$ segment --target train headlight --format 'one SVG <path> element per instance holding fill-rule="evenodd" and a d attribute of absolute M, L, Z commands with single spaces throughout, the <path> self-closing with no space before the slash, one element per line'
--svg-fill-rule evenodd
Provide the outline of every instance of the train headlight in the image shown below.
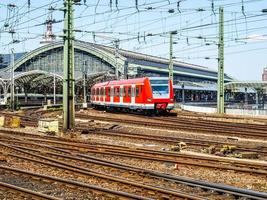
<path fill-rule="evenodd" d="M 175 99 L 171 98 L 170 97 L 170 101 L 173 101 Z"/>
<path fill-rule="evenodd" d="M 147 99 L 148 102 L 152 102 L 152 99 L 150 98 Z"/>

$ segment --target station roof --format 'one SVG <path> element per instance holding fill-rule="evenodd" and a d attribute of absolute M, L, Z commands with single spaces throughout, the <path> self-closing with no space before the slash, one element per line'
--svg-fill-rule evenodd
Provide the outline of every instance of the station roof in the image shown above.
<path fill-rule="evenodd" d="M 267 81 L 240 81 L 236 82 L 230 82 L 225 84 L 225 89 L 231 89 L 233 90 L 239 88 L 249 88 L 257 90 L 263 90 L 267 91 Z"/>
<path fill-rule="evenodd" d="M 119 59 L 121 67 L 127 63 L 128 63 L 128 70 L 139 69 L 147 73 L 164 74 L 165 77 L 168 73 L 169 59 L 159 57 L 121 49 L 119 49 Z M 178 61 L 174 61 L 174 75 L 192 79 L 192 80 L 204 81 L 208 80 L 214 82 L 217 80 L 217 71 L 210 69 L 206 67 L 188 63 Z M 76 40 L 74 44 L 76 49 L 88 52 L 101 59 L 109 63 L 113 66 L 114 65 L 115 49 L 112 47 L 81 41 Z M 26 54 L 22 53 L 18 55 L 19 59 L 16 58 L 15 69 L 19 68 L 21 66 L 29 60 L 37 56 L 54 48 L 64 47 L 62 41 L 58 41 L 53 43 L 40 47 Z M 0 77 L 6 78 L 6 73 L 9 69 L 10 65 L 2 70 L 0 70 L 3 75 Z M 233 81 L 234 80 L 230 75 L 225 74 L 225 82 Z M 7 57 L 6 64 L 10 64 L 9 56 L 5 56 Z"/>
<path fill-rule="evenodd" d="M 169 63 L 169 59 L 164 58 L 155 56 L 127 50 L 123 49 L 119 49 L 119 54 L 126 58 L 127 58 L 127 60 L 130 64 L 140 66 L 141 69 L 150 71 L 167 72 L 168 72 Z M 190 76 L 198 78 L 217 80 L 217 71 L 204 66 L 197 65 L 174 60 L 173 62 L 174 66 L 174 74 L 187 76 L 191 77 Z M 110 52 L 110 53 L 115 54 L 115 48 L 97 44 L 89 43 L 87 44 L 93 45 L 98 48 L 100 48 Z M 234 80 L 234 78 L 227 74 L 225 74 L 225 81 L 228 82 Z"/>
<path fill-rule="evenodd" d="M 256 81 L 254 82 L 233 82 L 225 83 L 225 89 L 233 90 L 235 92 L 239 92 L 244 93 L 246 89 L 248 93 L 255 93 L 257 89 L 260 89 L 267 90 L 267 81 L 264 82 L 260 81 Z M 175 85 L 174 84 L 174 89 L 180 89 L 180 90 L 184 88 L 185 90 L 204 91 L 217 91 L 217 84 L 215 83 L 204 83 L 194 82 L 182 81 Z"/>
<path fill-rule="evenodd" d="M 43 71 L 39 70 L 34 70 L 23 73 L 17 74 L 14 77 L 15 85 L 20 86 L 26 84 L 31 84 L 31 87 L 35 87 L 42 86 L 50 87 L 53 83 L 54 76 L 57 82 L 60 81 L 61 83 L 63 78 L 60 75 Z"/>

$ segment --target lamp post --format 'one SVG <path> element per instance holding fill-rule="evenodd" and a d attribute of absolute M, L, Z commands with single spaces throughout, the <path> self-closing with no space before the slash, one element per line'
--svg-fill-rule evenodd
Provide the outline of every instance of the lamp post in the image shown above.
<path fill-rule="evenodd" d="M 55 106 L 56 102 L 56 75 L 55 72 L 56 74 L 55 70 L 56 71 L 54 67 L 53 83 L 53 103 Z"/>
<path fill-rule="evenodd" d="M 85 105 L 87 103 L 86 88 L 86 81 L 87 67 L 87 62 L 85 59 L 83 62 L 83 95 L 84 99 L 83 97 L 84 101 Z"/>
<path fill-rule="evenodd" d="M 10 92 L 11 90 L 10 103 L 12 112 L 14 112 L 14 58 L 15 60 L 14 55 L 14 50 L 12 47 L 11 52 L 11 88 Z"/>
<path fill-rule="evenodd" d="M 19 102 L 18 98 L 19 92 L 19 87 L 17 85 L 16 90 L 16 107 L 17 107 Z"/>

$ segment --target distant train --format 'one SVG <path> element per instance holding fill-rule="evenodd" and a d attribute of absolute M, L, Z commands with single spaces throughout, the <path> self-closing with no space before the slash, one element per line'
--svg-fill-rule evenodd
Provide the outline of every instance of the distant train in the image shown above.
<path fill-rule="evenodd" d="M 128 111 L 142 111 L 150 113 L 151 112 L 164 112 L 172 110 L 174 107 L 174 95 L 172 82 L 168 78 L 158 77 L 143 77 L 145 78 L 140 78 L 124 80 L 112 81 L 95 84 L 91 89 L 91 103 L 94 107 L 98 108 L 100 107 L 110 109 L 118 109 Z"/>

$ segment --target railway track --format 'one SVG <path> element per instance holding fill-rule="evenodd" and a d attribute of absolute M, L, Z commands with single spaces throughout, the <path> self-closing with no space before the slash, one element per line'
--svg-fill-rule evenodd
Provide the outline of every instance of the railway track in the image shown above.
<path fill-rule="evenodd" d="M 62 155 L 53 153 L 45 152 L 46 157 L 42 155 L 41 158 L 42 160 L 46 160 L 46 162 L 42 161 L 43 162 L 34 160 L 34 162 L 40 162 L 43 164 L 51 165 L 60 164 L 68 167 L 68 170 L 72 165 L 66 163 L 60 162 L 47 156 L 47 155 L 51 154 L 55 156 L 61 156 L 66 157 L 73 160 L 71 161 L 74 163 L 81 161 L 86 162 L 92 162 L 96 163 L 97 162 L 102 166 L 107 166 L 122 169 L 126 169 L 127 171 L 138 172 L 154 177 L 159 178 L 159 177 L 163 179 L 181 184 L 182 183 L 192 187 L 199 187 L 206 190 L 214 190 L 221 193 L 234 195 L 235 196 L 244 197 L 254 199 L 264 199 L 267 194 L 245 190 L 240 189 L 223 185 L 207 183 L 206 182 L 198 181 L 181 177 L 173 176 L 156 172 L 155 171 L 140 169 L 142 168 L 133 167 L 100 159 L 82 154 L 75 153 L 75 158 L 70 150 L 68 151 L 57 148 L 57 152 L 58 151 L 70 154 L 68 155 Z M 16 154 L 13 154 L 14 157 L 18 157 L 23 160 L 33 161 L 33 158 L 18 155 L 19 152 L 25 151 L 26 147 L 20 147 L 25 150 L 18 149 L 14 147 L 11 148 L 15 148 Z M 34 152 L 31 157 L 40 157 L 38 153 L 35 149 L 29 149 L 22 154 L 30 154 L 29 151 Z M 89 171 L 77 166 L 73 166 L 71 170 L 75 171 L 79 170 L 79 173 L 84 173 Z M 187 199 L 200 199 L 202 198 L 187 195 Z M 51 161 L 51 163 L 47 163 L 47 161 Z M 164 192 L 167 193 L 168 189 Z M 183 195 L 182 198 L 186 198 Z M 96 174 L 93 175 L 96 176 Z M 7 147 L 10 148 L 12 147 Z M 181 198 L 181 193 L 180 196 Z"/>
<path fill-rule="evenodd" d="M 183 117 L 177 117 L 179 118 L 171 117 L 153 117 L 151 118 L 143 116 L 137 116 L 141 119 L 135 120 L 125 119 L 113 117 L 109 117 L 93 116 L 79 113 L 75 115 L 78 118 L 95 120 L 122 123 L 138 125 L 169 129 L 175 130 L 188 131 L 196 133 L 215 134 L 225 135 L 246 137 L 253 138 L 257 137 L 258 138 L 267 138 L 267 126 L 263 125 L 246 124 L 238 123 L 219 122 L 217 121 L 203 120 L 187 119 Z M 13 116 L 17 116 L 21 117 L 22 125 L 27 126 L 31 126 L 36 127 L 38 124 L 38 120 L 41 116 L 42 112 L 39 113 L 35 115 L 39 116 L 39 117 L 23 116 L 18 114 L 4 113 L 3 114 L 9 117 Z"/>
<path fill-rule="evenodd" d="M 60 157 L 65 159 L 68 158 L 69 162 L 71 157 L 73 162 L 79 160 L 73 157 L 64 155 L 46 152 L 45 155 L 47 156 L 40 155 L 37 150 L 34 154 L 29 152 L 35 150 L 19 146 L 21 147 L 19 148 L 13 145 L 6 145 L 0 144 L 10 150 L 16 152 L 16 154 L 9 153 L 8 156 L 12 156 L 21 160 L 26 160 L 29 162 L 39 163 L 40 164 L 59 169 L 67 170 L 73 173 L 78 173 L 91 179 L 94 177 L 98 179 L 104 179 L 106 187 L 108 185 L 107 183 L 114 185 L 116 183 L 116 188 L 122 188 L 127 191 L 126 186 L 130 188 L 131 191 L 135 191 L 142 190 L 142 195 L 132 194 L 133 199 L 157 199 L 164 196 L 169 199 L 193 199 L 197 200 L 206 198 L 197 197 L 197 196 L 187 194 L 183 192 L 160 187 L 138 182 L 127 179 L 106 174 L 91 170 L 87 168 L 81 166 L 81 164 L 77 165 L 71 164 L 68 162 L 53 158 L 47 155 L 51 154 L 55 157 Z M 18 155 L 22 153 L 25 156 Z M 128 197 L 132 197 L 128 193 Z M 147 196 L 150 198 L 145 198 Z M 118 186 L 123 185 L 124 186 Z"/>
<path fill-rule="evenodd" d="M 100 154 L 105 155 L 114 156 L 129 157 L 138 159 L 155 161 L 162 162 L 178 163 L 183 165 L 187 165 L 203 167 L 216 169 L 233 170 L 248 173 L 262 174 L 263 175 L 267 174 L 267 167 L 265 164 L 261 164 L 253 162 L 249 162 L 241 160 L 236 160 L 234 161 L 219 157 L 209 157 L 183 154 L 164 151 L 159 151 L 140 148 L 134 149 L 116 145 L 98 144 L 97 143 L 92 145 L 79 142 L 75 142 L 54 140 L 52 138 L 48 139 L 22 137 L 21 140 L 29 140 L 29 141 L 52 145 L 53 147 L 60 148 L 66 150 L 71 150 L 75 149 L 79 152 L 79 149 L 84 149 L 88 153 Z M 5 139 L 1 139 L 2 142 Z"/>
<path fill-rule="evenodd" d="M 31 199 L 48 200 L 59 200 L 62 198 L 58 198 L 48 195 L 37 192 L 13 185 L 7 183 L 1 182 L 0 183 L 0 191 L 2 190 L 6 192 L 10 192 L 14 195 L 14 199 L 16 198 L 27 199 Z M 1 168 L 1 164 L 0 166 Z"/>
<path fill-rule="evenodd" d="M 10 150 L 23 155 L 15 154 L 9 154 L 9 156 L 17 157 L 17 159 L 26 160 L 33 162 L 40 162 L 41 156 L 38 160 L 36 155 L 43 156 L 42 152 L 35 149 L 44 148 L 40 146 L 37 148 L 30 148 L 27 146 L 22 146 L 24 141 L 35 143 L 34 145 L 43 145 L 45 144 L 56 151 L 60 152 L 60 154 L 56 154 L 52 152 L 45 152 L 46 156 L 41 159 L 48 161 L 47 166 L 59 161 L 54 160 L 47 156 L 48 155 L 62 159 L 71 159 L 73 161 L 83 162 L 78 159 L 87 159 L 86 162 L 88 162 L 89 156 L 80 152 L 84 152 L 94 154 L 101 154 L 111 156 L 116 156 L 127 157 L 145 160 L 151 160 L 161 162 L 165 162 L 178 163 L 186 165 L 190 165 L 221 169 L 232 170 L 249 173 L 254 173 L 266 176 L 267 166 L 263 165 L 254 165 L 243 162 L 231 163 L 232 167 L 226 166 L 221 167 L 221 163 L 225 164 L 228 162 L 224 160 L 218 161 L 218 159 L 212 160 L 198 158 L 189 156 L 183 157 L 180 155 L 173 155 L 169 152 L 155 151 L 153 152 L 147 149 L 133 149 L 117 146 L 119 145 L 113 145 L 97 144 L 91 145 L 81 142 L 74 141 L 67 139 L 56 138 L 47 136 L 36 136 L 30 137 L 34 134 L 19 133 L 13 132 L 13 134 L 19 135 L 20 141 L 14 142 L 14 137 L 12 142 L 7 142 L 7 138 L 1 138 L 1 144 Z M 241 191 L 237 192 L 236 188 L 230 191 L 225 188 L 215 188 L 211 186 L 214 184 L 208 183 L 205 187 L 199 183 L 199 185 L 193 184 L 184 180 L 178 179 L 169 175 L 160 174 L 163 178 L 165 175 L 166 180 L 177 181 L 181 183 L 184 182 L 194 187 L 206 188 L 207 189 L 214 190 L 221 193 L 234 195 L 235 196 L 256 199 L 266 199 L 265 193 L 257 193 L 253 194 L 253 191 Z M 201 197 L 185 194 L 176 194 L 175 191 L 162 191 L 167 196 L 173 196 L 190 199 L 204 199 Z M 78 166 L 68 166 L 67 164 L 68 169 L 74 173 Z M 80 173 L 85 174 L 89 172 L 84 168 L 78 168 Z M 107 165 L 118 165 L 102 160 L 101 162 Z M 146 135 L 142 135 L 143 139 L 147 139 L 152 136 Z M 146 198 L 148 195 L 136 195 L 142 199 L 142 197 Z M 33 118 L 26 117 L 25 121 L 26 123 Z M 35 153 L 30 156 L 25 156 L 25 153 L 29 155 L 30 151 Z M 169 137 L 169 141 L 175 139 L 177 143 L 177 138 Z M 198 159 L 198 162 L 188 161 L 191 159 Z M 70 155 L 65 155 L 65 158 L 62 158 L 64 152 L 70 154 Z M 166 141 L 166 136 L 159 138 Z M 159 193 L 160 191 L 155 191 L 151 193 Z M 10 134 L 10 132 L 6 130 L 6 134 Z M 61 165 L 66 165 L 63 163 L 57 163 Z M 217 165 L 212 162 L 218 162 L 218 165 Z M 136 133 L 134 137 L 139 137 Z M 202 141 L 192 141 L 197 143 Z M 69 157 L 71 155 L 76 155 L 73 157 Z M 127 170 L 132 171 L 129 167 Z M 150 174 L 147 170 L 145 173 Z M 170 119 L 171 123 L 175 123 Z M 126 133 L 118 133 L 122 135 Z M 127 192 L 126 193 L 131 195 L 131 193 Z M 98 118 L 95 115 L 94 118 Z M 129 120 L 129 123 L 133 120 Z"/>
<path fill-rule="evenodd" d="M 117 191 L 115 190 L 111 190 L 93 185 L 88 184 L 76 181 L 66 179 L 53 176 L 46 175 L 38 173 L 36 173 L 24 170 L 12 167 L 0 165 L 0 171 L 4 174 L 14 174 L 18 176 L 21 176 L 29 178 L 31 180 L 38 180 L 49 181 L 50 184 L 55 183 L 64 184 L 65 186 L 69 186 L 73 188 L 78 192 L 79 189 L 83 190 L 85 189 L 89 190 L 100 193 L 99 192 L 107 194 L 108 197 L 112 196 L 115 198 L 133 199 L 144 200 L 149 200 L 152 198 L 148 198 L 140 196 Z"/>
<path fill-rule="evenodd" d="M 143 134 L 134 132 L 130 132 L 118 130 L 110 130 L 100 129 L 98 130 L 91 131 L 88 133 L 99 135 L 114 136 L 128 138 L 134 139 L 151 141 L 170 144 L 171 145 L 178 145 L 176 144 L 180 142 L 184 142 L 188 145 L 191 146 L 204 147 L 208 147 L 212 145 L 221 146 L 225 145 L 236 146 L 237 151 L 255 152 L 259 154 L 264 156 L 267 155 L 267 147 L 265 146 L 255 146 L 255 145 L 248 147 L 248 145 L 240 145 L 236 143 L 217 141 L 204 139 L 194 138 L 181 137 L 173 136 L 155 135 L 149 134 Z M 78 127 L 76 128 L 82 131 L 85 130 L 86 132 L 87 128 L 83 126 L 82 127 Z"/>
<path fill-rule="evenodd" d="M 164 116 L 146 116 L 142 114 L 138 114 L 117 112 L 110 112 L 115 114 L 137 116 L 140 118 L 147 119 L 152 119 L 166 122 L 175 123 L 184 123 L 188 124 L 191 123 L 202 126 L 207 124 L 212 127 L 214 126 L 216 127 L 218 126 L 228 128 L 243 128 L 247 130 L 252 130 L 267 131 L 267 126 L 264 124 L 255 124 L 235 122 L 231 122 L 214 120 L 207 120 L 208 117 L 203 117 L 207 115 L 204 115 L 206 114 L 200 115 L 200 113 L 195 114 L 190 114 L 185 112 L 179 113 L 177 115 L 173 113 L 170 113 Z M 223 118 L 231 119 L 233 117 L 228 116 L 223 117 L 221 116 L 216 116 L 217 119 L 225 119 Z M 234 116 L 233 119 L 238 119 L 240 118 L 236 118 Z M 267 124 L 267 118 L 265 121 L 266 121 Z M 249 118 L 247 119 L 251 119 L 253 118 Z"/>
<path fill-rule="evenodd" d="M 245 137 L 262 138 L 267 138 L 267 135 L 265 131 L 259 131 L 247 130 L 247 131 L 242 129 L 240 130 L 235 128 L 231 130 L 225 130 L 224 127 L 211 127 L 210 128 L 208 124 L 202 125 L 204 126 L 195 125 L 189 122 L 188 124 L 186 123 L 176 124 L 178 123 L 167 123 L 163 121 L 163 122 L 159 120 L 158 121 L 154 121 L 134 120 L 118 118 L 110 117 L 94 116 L 83 114 L 76 114 L 76 118 L 104 121 L 122 123 L 134 125 L 154 127 L 164 129 L 179 130 L 184 131 L 188 131 L 196 133 L 216 134 L 225 135 L 232 135 Z"/>
<path fill-rule="evenodd" d="M 249 131 L 247 130 L 254 131 L 267 131 L 267 126 L 265 125 L 257 124 L 253 124 L 235 123 L 227 122 L 217 121 L 198 119 L 190 119 L 186 118 L 183 116 L 179 116 L 175 117 L 156 117 L 152 119 L 155 119 L 173 123 L 191 123 L 195 125 L 203 126 L 207 124 L 210 126 L 208 127 L 222 127 L 227 130 L 237 129 L 242 130 L 244 130 Z"/>

